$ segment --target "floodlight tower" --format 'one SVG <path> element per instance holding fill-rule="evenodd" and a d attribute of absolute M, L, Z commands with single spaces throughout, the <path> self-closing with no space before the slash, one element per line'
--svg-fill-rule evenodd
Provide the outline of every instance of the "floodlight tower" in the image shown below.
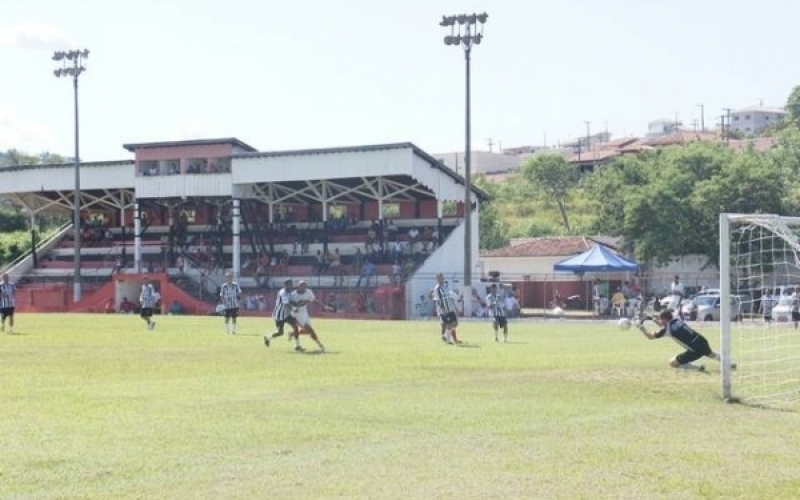
<path fill-rule="evenodd" d="M 463 285 L 464 311 L 464 316 L 470 316 L 472 297 L 471 291 L 472 279 L 472 223 L 471 218 L 472 210 L 471 165 L 471 53 L 473 46 L 481 44 L 484 27 L 489 15 L 485 12 L 480 14 L 465 14 L 449 16 L 443 16 L 440 26 L 450 27 L 450 34 L 444 37 L 445 45 L 463 48 L 466 66 L 465 84 L 466 88 L 465 115 L 465 155 L 464 182 L 465 186 L 464 199 L 464 281 Z"/>
<path fill-rule="evenodd" d="M 59 77 L 71 77 L 73 81 L 74 97 L 74 143 L 75 147 L 74 158 L 74 199 L 73 203 L 74 247 L 74 286 L 73 301 L 77 303 L 81 298 L 81 259 L 80 255 L 81 249 L 80 186 L 79 125 L 78 86 L 78 78 L 86 69 L 84 65 L 89 53 L 87 49 L 82 50 L 56 51 L 52 57 L 52 61 L 61 62 L 62 66 L 54 70 L 54 76 Z"/>

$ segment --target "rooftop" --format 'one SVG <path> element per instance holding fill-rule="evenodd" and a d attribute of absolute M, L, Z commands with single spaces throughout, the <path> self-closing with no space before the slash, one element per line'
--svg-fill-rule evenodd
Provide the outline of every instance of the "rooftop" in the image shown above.
<path fill-rule="evenodd" d="M 170 141 L 124 144 L 123 147 L 132 153 L 137 149 L 162 148 L 175 147 L 216 145 L 223 144 L 238 147 L 248 152 L 258 152 L 255 148 L 235 138 L 218 138 L 214 139 L 200 139 L 192 140 Z"/>
<path fill-rule="evenodd" d="M 780 114 L 785 115 L 789 113 L 782 108 L 762 106 L 750 106 L 744 108 L 738 109 L 731 112 L 732 114 L 749 113 L 755 113 L 759 112 L 763 113 Z"/>
<path fill-rule="evenodd" d="M 597 243 L 613 248 L 612 244 L 616 244 L 617 239 L 603 236 L 586 237 L 580 236 L 559 236 L 557 237 L 535 237 L 514 239 L 509 246 L 492 250 L 484 250 L 480 252 L 480 257 L 564 257 L 579 254 L 587 250 Z"/>

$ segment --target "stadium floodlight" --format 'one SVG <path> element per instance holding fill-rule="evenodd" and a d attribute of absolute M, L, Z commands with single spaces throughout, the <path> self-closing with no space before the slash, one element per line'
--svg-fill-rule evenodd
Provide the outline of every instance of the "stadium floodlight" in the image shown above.
<path fill-rule="evenodd" d="M 75 146 L 74 161 L 74 188 L 73 211 L 74 266 L 74 280 L 73 301 L 77 303 L 81 298 L 81 224 L 80 209 L 81 205 L 80 198 L 80 165 L 79 132 L 78 78 L 86 69 L 84 64 L 89 52 L 86 48 L 82 50 L 57 51 L 52 55 L 52 60 L 62 63 L 62 67 L 56 69 L 53 74 L 57 77 L 72 77 L 74 93 L 74 142 Z"/>
<path fill-rule="evenodd" d="M 484 12 L 480 14 L 463 14 L 452 16 L 444 16 L 440 25 L 444 27 L 450 27 L 450 34 L 444 38 L 445 45 L 463 47 L 466 65 L 465 72 L 465 135 L 464 200 L 464 273 L 463 296 L 471 298 L 472 272 L 472 223 L 471 219 L 472 209 L 471 158 L 471 50 L 474 45 L 479 45 L 483 37 L 483 28 L 488 18 L 488 14 Z M 467 316 L 471 315 L 471 300 L 464 300 L 464 314 Z"/>
<path fill-rule="evenodd" d="M 776 408 L 797 409 L 800 404 L 800 336 L 796 327 L 794 312 L 795 301 L 800 295 L 793 295 L 800 283 L 800 218 L 763 214 L 723 214 L 719 217 L 720 235 L 719 267 L 720 271 L 720 347 L 722 375 L 722 395 L 726 400 Z"/>

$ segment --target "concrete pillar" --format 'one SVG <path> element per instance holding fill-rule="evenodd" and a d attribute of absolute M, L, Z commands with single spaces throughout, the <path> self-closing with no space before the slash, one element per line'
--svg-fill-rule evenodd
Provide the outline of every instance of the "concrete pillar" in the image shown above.
<path fill-rule="evenodd" d="M 134 268 L 136 273 L 141 273 L 141 219 L 140 206 L 137 201 L 134 205 Z"/>
<path fill-rule="evenodd" d="M 238 279 L 240 274 L 241 251 L 240 232 L 240 224 L 241 220 L 240 211 L 240 199 L 233 199 L 232 212 L 232 233 L 233 237 L 232 260 L 232 271 L 235 278 Z"/>

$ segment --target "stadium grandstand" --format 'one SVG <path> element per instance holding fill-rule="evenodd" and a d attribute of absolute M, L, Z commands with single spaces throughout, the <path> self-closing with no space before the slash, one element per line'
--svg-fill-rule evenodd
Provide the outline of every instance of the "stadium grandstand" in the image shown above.
<path fill-rule="evenodd" d="M 81 163 L 80 199 L 81 227 L 65 226 L 5 269 L 18 284 L 17 307 L 20 311 L 59 312 L 112 312 L 134 308 L 142 275 L 147 274 L 160 290 L 162 312 L 211 314 L 216 310 L 218 293 L 225 271 L 233 271 L 243 290 L 244 314 L 269 315 L 276 293 L 285 279 L 304 280 L 337 312 L 318 314 L 371 318 L 402 319 L 412 317 L 412 301 L 433 287 L 435 273 L 443 272 L 457 281 L 464 271 L 464 178 L 411 143 L 287 151 L 260 151 L 235 138 L 124 144 L 134 160 Z M 0 168 L 0 196 L 25 209 L 34 228 L 38 214 L 73 213 L 74 164 L 42 164 Z M 473 256 L 478 254 L 478 212 L 485 193 L 473 187 L 471 208 Z M 81 297 L 74 301 L 74 237 L 81 237 L 80 264 Z"/>

